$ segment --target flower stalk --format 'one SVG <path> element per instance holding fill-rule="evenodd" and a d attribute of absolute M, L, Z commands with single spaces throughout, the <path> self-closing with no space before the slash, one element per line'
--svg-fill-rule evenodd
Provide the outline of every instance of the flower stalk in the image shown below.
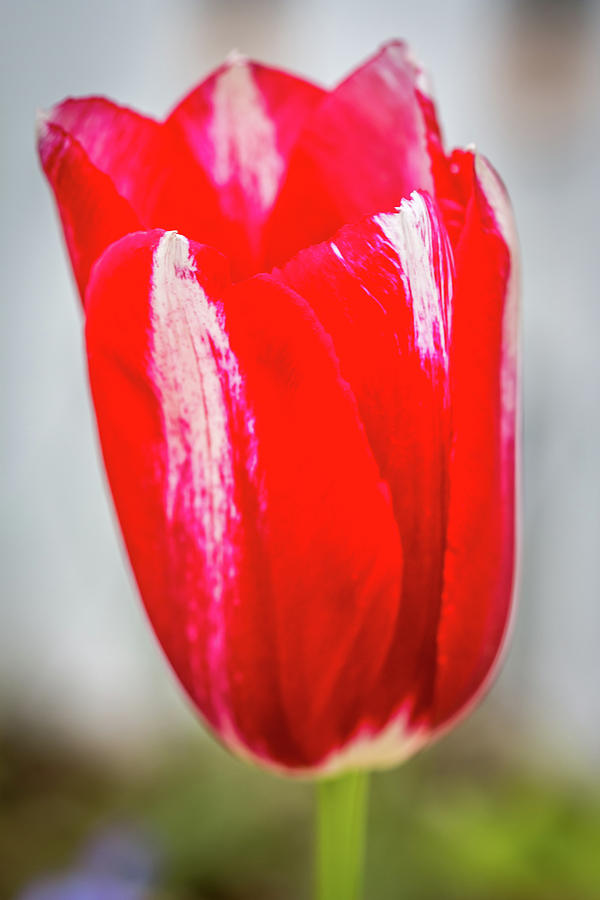
<path fill-rule="evenodd" d="M 362 894 L 365 848 L 368 783 L 368 771 L 346 773 L 339 777 L 321 780 L 317 784 L 316 872 L 316 900 L 359 900 Z"/>

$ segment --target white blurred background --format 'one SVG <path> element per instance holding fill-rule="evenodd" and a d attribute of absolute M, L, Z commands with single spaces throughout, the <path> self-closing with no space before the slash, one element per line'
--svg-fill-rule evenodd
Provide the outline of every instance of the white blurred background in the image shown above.
<path fill-rule="evenodd" d="M 449 146 L 475 142 L 500 171 L 514 200 L 523 253 L 524 484 L 520 607 L 512 648 L 502 676 L 485 705 L 528 754 L 542 751 L 550 766 L 600 769 L 600 227 L 600 10 L 597 3 L 553 0 L 421 0 L 417 3 L 400 0 L 85 0 L 3 0 L 0 39 L 2 118 L 0 173 L 2 205 L 0 247 L 4 288 L 1 310 L 2 496 L 2 602 L 0 610 L 0 732 L 14 728 L 120 759 L 154 747 L 196 725 L 147 627 L 121 547 L 100 462 L 86 381 L 80 313 L 48 187 L 40 173 L 34 149 L 34 112 L 68 95 L 103 94 L 159 117 L 233 48 L 331 86 L 390 36 L 406 37 L 431 73 Z"/>

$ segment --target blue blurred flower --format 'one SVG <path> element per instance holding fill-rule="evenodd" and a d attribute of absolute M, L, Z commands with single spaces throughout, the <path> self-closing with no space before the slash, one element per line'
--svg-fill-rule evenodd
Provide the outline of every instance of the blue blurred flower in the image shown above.
<path fill-rule="evenodd" d="M 30 884 L 15 900 L 150 900 L 152 886 L 156 884 L 159 867 L 157 849 L 148 838 L 133 829 L 123 828 L 114 828 L 101 834 L 85 847 L 80 859 L 69 871 L 55 877 L 41 879 Z"/>

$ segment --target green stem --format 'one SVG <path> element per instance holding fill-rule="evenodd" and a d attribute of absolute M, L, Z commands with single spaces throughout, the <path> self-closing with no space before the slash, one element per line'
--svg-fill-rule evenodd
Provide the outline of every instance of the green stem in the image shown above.
<path fill-rule="evenodd" d="M 358 900 L 362 896 L 368 777 L 368 772 L 351 772 L 335 778 L 325 779 L 317 783 L 316 900 Z"/>

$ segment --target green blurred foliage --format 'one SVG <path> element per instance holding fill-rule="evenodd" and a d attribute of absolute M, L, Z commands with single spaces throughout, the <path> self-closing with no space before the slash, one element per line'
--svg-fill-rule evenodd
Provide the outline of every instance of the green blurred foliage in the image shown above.
<path fill-rule="evenodd" d="M 131 823 L 153 837 L 164 852 L 163 880 L 154 900 L 300 900 L 311 896 L 312 796 L 310 784 L 279 779 L 245 766 L 205 739 L 169 754 L 161 763 L 119 775 L 38 746 L 34 748 L 4 740 L 0 754 L 0 897 L 12 898 L 33 878 L 67 869 L 83 845 L 99 830 L 112 824 Z M 373 776 L 371 790 L 366 899 L 375 900 L 597 900 L 600 896 L 600 791 L 586 782 L 553 777 L 489 755 L 465 752 L 464 743 L 445 742 L 396 771 Z"/>

